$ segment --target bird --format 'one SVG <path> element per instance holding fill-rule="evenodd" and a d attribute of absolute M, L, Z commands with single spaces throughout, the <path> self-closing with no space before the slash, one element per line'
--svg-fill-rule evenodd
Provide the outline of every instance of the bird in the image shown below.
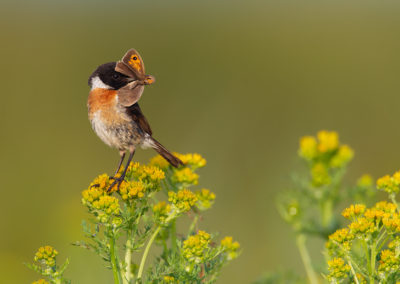
<path fill-rule="evenodd" d="M 178 168 L 184 163 L 152 137 L 152 130 L 138 103 L 144 90 L 144 85 L 149 85 L 155 82 L 155 78 L 150 75 L 146 75 L 143 61 L 138 52 L 134 49 L 129 49 L 120 61 L 106 63 L 98 66 L 90 76 L 88 82 L 90 90 L 87 102 L 89 120 L 94 131 L 104 143 L 119 150 L 120 158 L 115 174 L 111 178 L 113 181 L 107 190 L 110 191 L 115 185 L 119 189 L 135 153 L 137 146 L 144 148 L 153 148 L 174 167 Z M 117 177 L 127 152 L 129 155 L 128 160 L 121 175 Z"/>

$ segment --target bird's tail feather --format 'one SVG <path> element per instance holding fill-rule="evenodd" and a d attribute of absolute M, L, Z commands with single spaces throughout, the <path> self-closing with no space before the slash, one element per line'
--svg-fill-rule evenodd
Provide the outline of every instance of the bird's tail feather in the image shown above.
<path fill-rule="evenodd" d="M 170 152 L 161 144 L 158 141 L 151 137 L 151 145 L 153 149 L 154 149 L 164 158 L 173 166 L 177 168 L 178 167 L 182 165 L 183 165 L 183 163 L 180 159 L 175 156 Z"/>

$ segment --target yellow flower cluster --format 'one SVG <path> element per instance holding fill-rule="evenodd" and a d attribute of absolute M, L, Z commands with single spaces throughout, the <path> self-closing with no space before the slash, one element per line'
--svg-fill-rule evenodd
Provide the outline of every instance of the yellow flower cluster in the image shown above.
<path fill-rule="evenodd" d="M 164 276 L 163 281 L 163 283 L 168 284 L 179 283 L 179 281 L 175 281 L 175 278 L 172 276 Z"/>
<path fill-rule="evenodd" d="M 116 197 L 105 195 L 101 196 L 100 196 L 99 200 L 97 200 L 92 203 L 92 207 L 95 209 L 105 213 L 105 215 L 118 215 L 120 212 L 120 208 L 118 200 Z"/>
<path fill-rule="evenodd" d="M 33 284 L 51 284 L 49 282 L 44 279 L 40 279 L 38 280 L 31 283 Z"/>
<path fill-rule="evenodd" d="M 89 187 L 89 188 L 83 191 L 82 194 L 82 203 L 85 205 L 89 205 L 95 201 L 99 200 L 99 198 L 105 194 L 105 192 L 102 188 L 98 187 Z"/>
<path fill-rule="evenodd" d="M 300 139 L 300 144 L 299 155 L 307 160 L 311 160 L 315 158 L 316 157 L 318 153 L 317 148 L 317 140 L 312 136 L 305 136 Z"/>
<path fill-rule="evenodd" d="M 164 201 L 162 201 L 153 206 L 153 211 L 157 219 L 160 220 L 160 223 L 164 223 L 168 217 L 171 211 L 171 205 L 168 204 Z"/>
<path fill-rule="evenodd" d="M 346 218 L 352 221 L 347 228 L 338 229 L 338 230 L 329 236 L 329 239 L 326 245 L 328 252 L 332 255 L 338 255 L 340 256 L 346 253 L 351 249 L 353 241 L 357 239 L 364 240 L 368 240 L 372 238 L 377 234 L 386 231 L 390 237 L 400 232 L 400 217 L 395 204 L 385 201 L 376 203 L 372 208 L 366 208 L 366 206 L 362 204 L 358 204 L 352 205 L 342 211 L 342 215 Z M 389 255 L 386 251 L 385 253 Z"/>
<path fill-rule="evenodd" d="M 183 154 L 177 153 L 175 151 L 174 155 L 176 155 L 185 165 L 189 165 L 193 167 L 194 169 L 203 167 L 206 165 L 206 161 L 200 154 L 194 153 Z"/>
<path fill-rule="evenodd" d="M 82 203 L 88 207 L 90 211 L 94 211 L 94 213 L 98 220 L 102 222 L 106 222 L 109 221 L 112 215 L 119 215 L 120 209 L 118 199 L 114 197 L 107 194 L 107 190 L 109 185 L 109 179 L 107 175 L 101 175 L 92 182 L 91 186 L 87 189 L 82 192 Z M 121 184 L 121 188 L 126 188 L 127 181 Z"/>
<path fill-rule="evenodd" d="M 56 262 L 56 257 L 58 254 L 58 253 L 53 247 L 49 246 L 44 246 L 39 248 L 35 255 L 34 260 L 38 262 L 44 262 L 47 266 L 51 267 L 55 266 Z"/>
<path fill-rule="evenodd" d="M 158 167 L 163 170 L 167 169 L 169 166 L 170 165 L 168 161 L 160 155 L 157 155 L 152 158 L 151 157 L 150 164 L 151 166 L 155 166 Z"/>
<path fill-rule="evenodd" d="M 191 236 L 186 240 L 183 243 L 183 255 L 187 260 L 191 262 L 200 263 L 204 261 L 207 256 L 207 251 L 211 240 L 211 236 L 207 233 L 204 231 L 200 231 L 195 235 Z"/>
<path fill-rule="evenodd" d="M 363 204 L 357 204 L 353 205 L 349 205 L 351 206 L 343 210 L 342 215 L 347 219 L 352 219 L 359 216 L 365 212 L 366 206 Z"/>
<path fill-rule="evenodd" d="M 300 139 L 299 155 L 306 160 L 314 163 L 321 162 L 327 167 L 334 168 L 340 168 L 346 165 L 353 158 L 354 154 L 353 150 L 347 145 L 340 145 L 339 138 L 337 133 L 323 130 L 317 133 L 317 138 L 310 136 L 305 136 Z"/>
<path fill-rule="evenodd" d="M 153 166 L 141 165 L 136 162 L 131 162 L 128 168 L 127 173 L 128 180 L 132 180 L 141 181 L 145 187 L 145 189 L 150 191 L 153 190 L 160 190 L 160 182 L 165 178 L 165 174 L 163 170 L 162 170 L 157 166 Z"/>
<path fill-rule="evenodd" d="M 102 174 L 98 176 L 91 182 L 91 183 L 89 187 L 90 188 L 96 187 L 103 190 L 107 190 L 110 184 L 109 176 L 106 174 Z"/>
<path fill-rule="evenodd" d="M 198 184 L 199 175 L 195 174 L 192 169 L 186 167 L 184 168 L 175 170 L 172 177 L 171 178 L 173 182 L 182 184 L 185 186 L 195 185 Z"/>
<path fill-rule="evenodd" d="M 382 177 L 377 180 L 377 188 L 385 191 L 390 194 L 394 193 L 398 193 L 400 188 L 400 171 L 395 172 L 392 176 L 386 175 Z"/>
<path fill-rule="evenodd" d="M 327 185 L 331 183 L 331 178 L 329 174 L 328 170 L 325 164 L 321 162 L 317 163 L 311 168 L 311 173 L 312 181 L 313 185 L 318 187 L 320 186 Z"/>
<path fill-rule="evenodd" d="M 206 164 L 206 160 L 199 154 L 195 153 L 181 154 L 176 152 L 172 153 L 184 163 L 184 165 L 190 166 L 194 169 L 200 168 L 205 166 Z M 161 155 L 157 155 L 150 160 L 150 165 L 158 167 L 164 170 L 170 167 L 170 165 Z"/>
<path fill-rule="evenodd" d="M 337 132 L 333 132 L 323 130 L 318 132 L 317 136 L 319 141 L 318 146 L 318 151 L 322 153 L 323 153 L 335 150 L 339 147 L 339 138 Z"/>
<path fill-rule="evenodd" d="M 140 181 L 141 180 L 146 180 L 152 182 L 158 182 L 165 178 L 165 173 L 157 167 L 149 166 L 144 165 L 144 166 L 139 167 L 137 171 L 137 175 Z"/>
<path fill-rule="evenodd" d="M 367 174 L 362 175 L 360 178 L 359 178 L 357 182 L 357 186 L 362 187 L 371 187 L 373 184 L 373 180 L 371 176 Z"/>
<path fill-rule="evenodd" d="M 175 193 L 176 192 L 170 191 L 168 194 L 168 201 L 172 203 L 179 213 L 182 213 L 190 210 L 192 206 L 194 206 L 197 201 L 197 196 L 191 191 L 187 189 L 183 189 Z"/>
<path fill-rule="evenodd" d="M 233 242 L 233 238 L 229 236 L 228 236 L 221 240 L 221 246 L 223 249 L 223 250 L 227 252 L 227 259 L 230 260 L 235 259 L 238 255 L 238 251 L 240 247 L 240 245 L 237 241 Z"/>
<path fill-rule="evenodd" d="M 145 189 L 144 184 L 140 181 L 128 181 L 130 182 L 125 182 L 121 184 L 119 191 L 120 194 L 123 200 L 134 199 L 140 198 L 144 197 Z"/>
<path fill-rule="evenodd" d="M 210 208 L 213 204 L 216 197 L 215 194 L 208 189 L 204 189 L 204 188 L 196 192 L 197 199 L 196 207 L 201 210 L 206 210 Z"/>
<path fill-rule="evenodd" d="M 327 277 L 329 281 L 336 281 L 344 279 L 348 277 L 348 273 L 350 272 L 351 268 L 342 258 L 335 258 L 329 261 L 328 260 L 328 265 L 329 273 Z"/>
<path fill-rule="evenodd" d="M 342 167 L 352 160 L 354 156 L 354 151 L 347 145 L 341 145 L 336 155 L 334 156 L 333 157 L 330 162 L 330 166 L 334 168 L 338 168 Z"/>
<path fill-rule="evenodd" d="M 398 271 L 400 267 L 400 258 L 398 252 L 397 254 L 395 250 L 390 249 L 382 250 L 382 251 L 380 255 L 380 259 L 379 264 L 378 271 L 383 273 L 392 272 Z"/>
<path fill-rule="evenodd" d="M 339 229 L 329 236 L 329 239 L 326 245 L 326 246 L 330 253 L 334 251 L 340 252 L 343 250 L 348 252 L 351 248 L 351 243 L 354 238 L 354 236 L 350 231 L 348 228 L 341 228 L 343 229 Z"/>

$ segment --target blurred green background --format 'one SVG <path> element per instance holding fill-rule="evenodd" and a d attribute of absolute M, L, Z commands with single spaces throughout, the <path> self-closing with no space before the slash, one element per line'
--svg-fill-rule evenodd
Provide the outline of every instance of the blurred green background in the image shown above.
<path fill-rule="evenodd" d="M 342 141 L 355 148 L 356 156 L 350 167 L 349 181 L 353 180 L 363 173 L 369 173 L 376 177 L 400 169 L 400 99 L 399 92 L 400 54 L 400 1 L 259 1 L 255 0 L 229 1 L 15 1 L 4 0 L 0 3 L 1 59 L 0 163 L 1 193 L 0 275 L 3 283 L 29 283 L 39 277 L 23 266 L 22 262 L 30 262 L 36 249 L 43 244 L 54 245 L 60 252 L 60 260 L 69 255 L 71 262 L 67 275 L 75 283 L 110 283 L 111 275 L 94 254 L 71 246 L 71 242 L 82 238 L 80 222 L 87 215 L 80 204 L 81 192 L 97 174 L 113 171 L 118 159 L 118 153 L 101 142 L 92 131 L 87 118 L 86 102 L 88 91 L 87 78 L 99 64 L 117 60 L 131 47 L 137 48 L 144 59 L 148 73 L 155 75 L 157 82 L 145 91 L 141 104 L 158 140 L 173 151 L 202 153 L 209 163 L 201 172 L 201 184 L 212 189 L 217 195 L 216 205 L 205 217 L 201 225 L 206 230 L 232 236 L 242 244 L 243 254 L 223 271 L 219 283 L 250 283 L 266 271 L 288 267 L 303 273 L 301 262 L 290 231 L 277 214 L 274 202 L 276 194 L 290 185 L 289 174 L 301 166 L 296 156 L 299 137 L 321 129 L 338 130 Z M 140 150 L 135 157 L 137 161 L 147 162 L 154 152 Z"/>

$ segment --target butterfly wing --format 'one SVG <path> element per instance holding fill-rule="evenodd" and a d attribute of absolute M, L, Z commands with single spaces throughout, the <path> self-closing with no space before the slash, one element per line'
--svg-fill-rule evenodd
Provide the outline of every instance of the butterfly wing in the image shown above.
<path fill-rule="evenodd" d="M 129 83 L 125 86 L 117 90 L 118 100 L 120 104 L 126 107 L 130 106 L 136 103 L 140 99 L 142 95 L 144 90 L 144 86 L 143 84 L 139 84 L 138 81 L 134 81 L 130 83 Z"/>
<path fill-rule="evenodd" d="M 130 106 L 136 103 L 140 98 L 144 90 L 144 85 L 149 85 L 155 82 L 154 76 L 148 75 L 145 74 L 145 69 L 143 61 L 141 57 L 138 52 L 134 49 L 129 49 L 126 53 L 121 60 L 116 63 L 115 71 L 119 72 L 135 80 L 122 88 L 118 90 L 118 94 L 119 102 L 124 106 Z"/>
<path fill-rule="evenodd" d="M 116 68 L 115 69 L 116 71 L 133 78 L 137 78 L 139 80 L 145 80 L 146 77 L 144 64 L 142 59 L 138 52 L 134 49 L 129 49 L 123 57 L 121 61 L 117 62 Z"/>

